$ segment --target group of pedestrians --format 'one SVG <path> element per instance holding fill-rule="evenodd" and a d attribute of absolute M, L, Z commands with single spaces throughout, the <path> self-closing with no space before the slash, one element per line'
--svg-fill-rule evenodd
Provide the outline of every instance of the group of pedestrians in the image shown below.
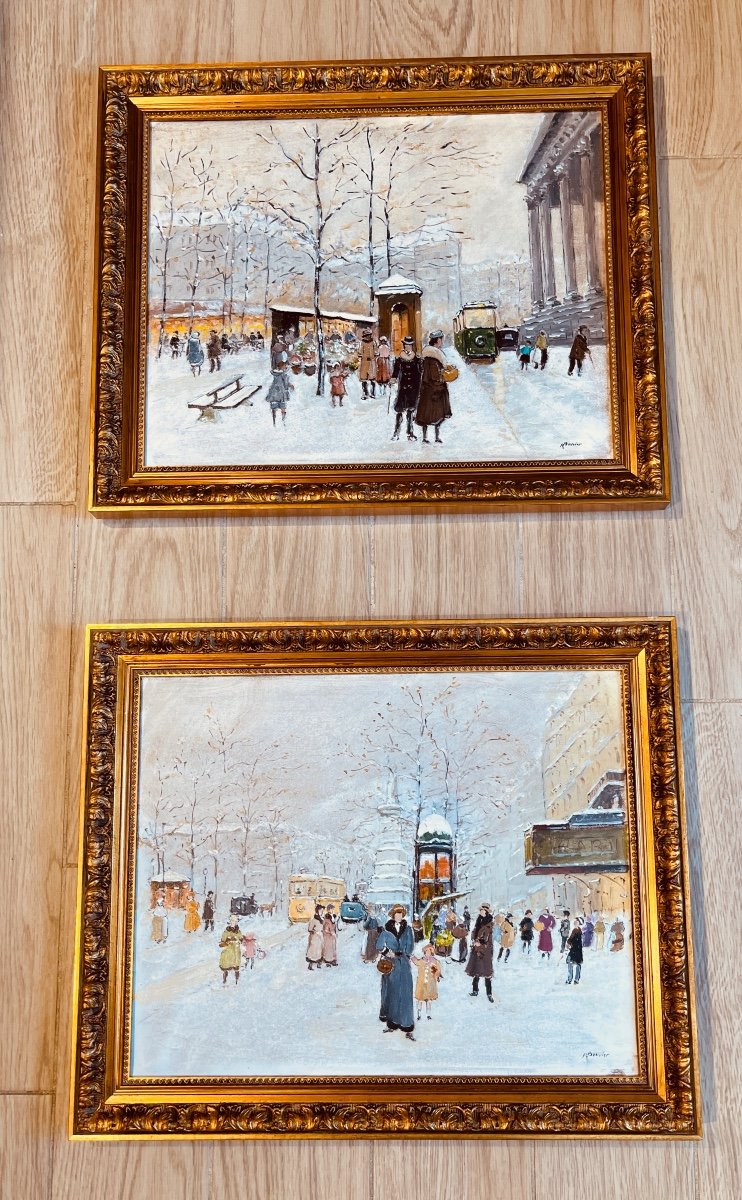
<path fill-rule="evenodd" d="M 546 367 L 549 357 L 549 339 L 546 331 L 541 329 L 535 339 L 526 336 L 522 339 L 518 347 L 518 355 L 521 371 L 527 370 L 532 365 L 534 369 L 543 371 Z M 570 345 L 568 369 L 567 374 L 572 377 L 576 367 L 578 376 L 582 374 L 584 362 L 588 356 L 592 362 L 592 355 L 589 345 L 589 331 L 587 326 L 580 325 Z"/>
<path fill-rule="evenodd" d="M 332 905 L 325 906 L 321 904 L 317 904 L 313 915 L 310 919 L 307 926 L 307 938 L 306 959 L 308 970 L 319 969 L 324 965 L 328 967 L 338 967 L 337 948 L 337 917 Z"/>
<path fill-rule="evenodd" d="M 221 370 L 222 358 L 228 355 L 237 354 L 243 347 L 256 350 L 264 348 L 264 338 L 261 330 L 243 336 L 233 333 L 229 335 L 224 330 L 220 335 L 216 329 L 211 329 L 205 343 L 201 338 L 200 332 L 192 328 L 187 334 L 176 330 L 169 338 L 169 345 L 172 359 L 179 359 L 182 352 L 194 376 L 200 375 L 204 362 L 208 358 L 210 373 Z"/>

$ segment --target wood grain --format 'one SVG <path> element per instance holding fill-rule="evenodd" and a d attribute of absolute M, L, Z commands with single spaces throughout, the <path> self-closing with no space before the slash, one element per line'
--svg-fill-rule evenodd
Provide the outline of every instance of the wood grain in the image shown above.
<path fill-rule="evenodd" d="M 121 4 L 119 0 L 96 0 L 95 48 L 99 64 L 219 62 L 231 61 L 233 57 L 233 20 L 236 0 L 201 0 L 192 4 L 184 4 L 179 0 L 160 0 L 155 4 L 138 0 L 133 4 Z"/>
<path fill-rule="evenodd" d="M 738 1124 L 738 1107 L 742 1076 L 742 1039 L 739 1016 L 742 1006 L 742 983 L 734 931 L 742 842 L 738 812 L 739 781 L 742 776 L 742 704 L 705 704 L 683 705 L 685 773 L 694 932 L 697 1017 L 701 1080 L 704 1105 L 704 1144 L 697 1149 L 698 1197 L 736 1198 L 742 1194 L 742 1161 Z"/>
<path fill-rule="evenodd" d="M 50 1194 L 51 1176 L 51 1158 L 48 1134 L 51 1123 L 54 1099 L 52 1095 L 0 1095 L 0 1188 L 0 1195 L 17 1200 L 37 1200 Z"/>
<path fill-rule="evenodd" d="M 371 1166 L 373 1147 L 369 1142 L 336 1142 L 323 1140 L 314 1142 L 273 1142 L 258 1144 L 216 1143 L 209 1200 L 267 1200 L 274 1197 L 278 1200 L 306 1200 L 315 1197 L 322 1200 L 372 1200 Z"/>
<path fill-rule="evenodd" d="M 534 1195 L 534 1147 L 532 1143 L 487 1143 L 479 1141 L 430 1141 L 407 1144 L 385 1143 L 375 1145 L 374 1180 L 374 1197 L 382 1197 L 386 1200 L 432 1200 L 439 1197 L 459 1197 L 463 1200 L 528 1200 Z"/>
<path fill-rule="evenodd" d="M 7 646 L 0 681 L 0 739 L 4 801 L 0 807 L 0 883 L 5 919 L 0 924 L 0 962 L 2 966 L 3 1019 L 0 1028 L 0 1090 L 20 1091 L 48 1090 L 53 1084 L 56 993 L 53 965 L 57 951 L 64 777 L 61 769 L 66 753 L 67 734 L 59 713 L 66 712 L 68 696 L 73 544 L 71 510 L 62 508 L 7 507 L 0 509 L 0 559 L 8 575 L 0 599 L 0 620 Z"/>
<path fill-rule="evenodd" d="M 688 4 L 679 4 L 674 0 L 650 0 L 654 73 L 659 82 L 656 98 L 656 110 L 659 152 L 663 155 L 688 157 L 709 156 L 739 156 L 742 152 L 742 135 L 737 117 L 742 95 L 740 80 L 738 47 L 742 38 L 742 6 L 735 0 L 701 0 Z"/>
<path fill-rule="evenodd" d="M 618 53 L 650 50 L 649 5 L 643 0 L 626 0 L 621 5 L 611 0 L 554 0 L 546 4 L 535 4 L 530 0 L 515 0 L 511 6 L 513 29 L 512 54 L 566 54 L 608 52 Z"/>
<path fill-rule="evenodd" d="M 546 1143 L 536 1149 L 536 1183 L 533 1200 L 624 1200 L 631 1196 L 651 1196 L 653 1200 L 690 1200 L 695 1194 L 694 1160 L 697 1148 L 696 1144 L 684 1142 L 671 1143 L 655 1140 L 632 1145 L 614 1142 L 556 1144 L 552 1142 Z"/>

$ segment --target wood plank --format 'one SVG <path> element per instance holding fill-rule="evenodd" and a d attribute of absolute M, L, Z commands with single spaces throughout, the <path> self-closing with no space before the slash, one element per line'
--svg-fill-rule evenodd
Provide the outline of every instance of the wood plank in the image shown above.
<path fill-rule="evenodd" d="M 410 619 L 417 617 L 514 616 L 520 613 L 521 567 L 521 520 L 518 516 L 416 516 L 408 518 L 378 517 L 374 522 L 373 597 L 375 614 Z"/>
<path fill-rule="evenodd" d="M 70 1142 L 67 1135 L 71 1045 L 70 1041 L 77 869 L 69 866 L 63 873 L 61 901 L 63 934 L 59 959 L 59 1013 L 56 1064 L 56 1102 L 51 1133 L 52 1197 L 103 1197 L 107 1200 L 148 1200 L 160 1196 L 186 1197 L 190 1200 L 208 1200 L 213 1143 L 180 1141 L 118 1142 Z"/>
<path fill-rule="evenodd" d="M 251 519 L 233 518 L 228 521 L 226 531 L 225 613 L 228 619 L 293 620 L 361 618 L 368 614 L 373 528 L 368 517 L 319 519 L 290 517 Z"/>
<path fill-rule="evenodd" d="M 6 584 L 0 595 L 0 620 L 7 646 L 0 682 L 0 743 L 3 759 L 2 779 L 7 802 L 0 807 L 0 882 L 8 919 L 0 924 L 0 958 L 3 980 L 3 1029 L 17 1035 L 0 1039 L 0 1090 L 32 1091 L 49 1089 L 53 1077 L 52 1056 L 56 986 L 55 973 L 48 965 L 56 959 L 60 873 L 60 844 L 63 828 L 66 731 L 60 717 L 67 707 L 72 583 L 72 509 L 7 507 L 0 509 L 0 560 L 5 564 Z"/>
<path fill-rule="evenodd" d="M 663 163 L 661 168 L 662 242 L 668 398 L 673 411 L 674 501 L 669 516 L 676 531 L 672 569 L 672 606 L 687 631 L 687 653 L 683 654 L 682 695 L 686 698 L 723 699 L 740 697 L 739 657 L 729 653 L 729 630 L 742 603 L 742 499 L 740 495 L 739 447 L 742 442 L 742 410 L 738 368 L 729 339 L 724 337 L 726 314 L 737 313 L 742 259 L 739 236 L 739 196 L 742 189 L 742 160 Z M 654 578 L 658 566 L 647 564 Z"/>
<path fill-rule="evenodd" d="M 704 0 L 691 4 L 678 4 L 673 0 L 650 0 L 653 69 L 657 80 L 656 113 L 658 147 L 661 155 L 691 157 L 704 156 L 739 156 L 742 152 L 742 133 L 738 117 L 742 97 L 737 49 L 742 39 L 742 6 L 735 0 Z"/>
<path fill-rule="evenodd" d="M 77 859 L 85 624 L 117 621 L 218 620 L 222 611 L 224 536 L 225 518 L 134 520 L 95 519 L 81 513 L 77 520 L 76 577 L 70 691 L 67 724 L 69 735 L 67 798 L 66 861 L 72 865 Z"/>
<path fill-rule="evenodd" d="M 281 1200 L 308 1200 L 315 1197 L 322 1200 L 372 1200 L 371 1167 L 372 1145 L 368 1142 L 340 1142 L 328 1140 L 310 1142 L 216 1143 L 214 1151 L 214 1159 L 209 1200 L 267 1200 L 274 1197 Z"/>
<path fill-rule="evenodd" d="M 85 210 L 93 174 L 88 133 L 91 94 L 86 75 L 77 65 L 90 55 L 91 34 L 88 7 L 77 0 L 62 0 L 51 10 L 40 0 L 31 0 L 28 4 L 5 11 L 0 63 L 3 82 L 3 120 L 0 126 L 0 220 L 2 227 L 0 325 L 5 335 L 5 352 L 0 358 L 0 502 L 70 502 L 75 494 L 77 463 L 77 409 L 81 377 L 88 372 L 88 351 L 80 353 L 80 313 L 87 300 L 89 277 L 80 273 L 85 241 L 85 223 L 79 217 Z"/>
<path fill-rule="evenodd" d="M 452 1141 L 405 1142 L 375 1143 L 374 1194 L 388 1200 L 411 1200 L 424 1197 L 460 1197 L 464 1200 L 529 1200 L 533 1197 L 535 1148 L 531 1142 L 513 1142 Z"/>
<path fill-rule="evenodd" d="M 742 1161 L 737 1114 L 741 1080 L 742 1042 L 739 1015 L 742 1005 L 742 979 L 733 927 L 733 897 L 738 886 L 742 844 L 738 814 L 739 781 L 742 776 L 742 703 L 726 704 L 703 703 L 683 706 L 685 774 L 695 958 L 697 1018 L 705 1137 L 697 1152 L 698 1197 L 736 1197 L 742 1194 Z"/>
<path fill-rule="evenodd" d="M 233 61 L 232 25 L 235 6 L 234 0 L 199 0 L 198 4 L 185 5 L 178 0 L 158 0 L 157 4 L 146 3 L 141 0 L 122 6 L 118 0 L 96 0 L 95 38 L 98 63 L 105 64 L 216 63 Z"/>
<path fill-rule="evenodd" d="M 513 54 L 531 55 L 590 54 L 634 52 L 650 49 L 649 0 L 591 0 L 590 4 L 581 0 L 555 0 L 535 6 L 528 0 L 515 0 L 511 6 L 513 25 Z"/>
<path fill-rule="evenodd" d="M 52 1121 L 53 1096 L 49 1095 L 0 1095 L 0 1125 L 2 1129 L 0 1140 L 0 1195 L 18 1200 L 42 1200 L 51 1195 L 51 1157 L 48 1139 Z"/>
<path fill-rule="evenodd" d="M 594 1200 L 598 1196 L 603 1200 L 622 1200 L 631 1195 L 644 1196 L 648 1194 L 648 1182 L 651 1178 L 651 1200 L 692 1200 L 695 1195 L 694 1163 L 697 1146 L 692 1142 L 667 1142 L 655 1140 L 641 1144 L 611 1141 L 589 1143 L 573 1141 L 563 1143 L 548 1141 L 541 1144 L 536 1151 L 534 1200 Z"/>

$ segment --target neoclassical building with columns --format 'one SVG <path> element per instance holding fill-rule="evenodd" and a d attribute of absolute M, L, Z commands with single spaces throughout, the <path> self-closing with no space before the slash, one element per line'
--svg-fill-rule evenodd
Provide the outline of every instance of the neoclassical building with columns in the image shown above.
<path fill-rule="evenodd" d="M 532 138 L 518 182 L 525 185 L 532 278 L 532 314 L 521 326 L 527 336 L 544 328 L 553 341 L 570 341 L 580 324 L 589 327 L 591 342 L 606 340 L 607 310 L 605 296 L 605 230 L 600 118 L 598 112 L 567 112 L 545 113 Z"/>

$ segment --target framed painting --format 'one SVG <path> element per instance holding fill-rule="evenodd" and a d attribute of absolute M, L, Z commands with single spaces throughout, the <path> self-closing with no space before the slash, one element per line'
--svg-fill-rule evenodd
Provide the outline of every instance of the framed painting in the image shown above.
<path fill-rule="evenodd" d="M 670 498 L 664 405 L 657 219 L 650 57 L 636 55 L 554 59 L 485 59 L 164 67 L 125 66 L 101 68 L 94 407 L 92 416 L 90 509 L 97 513 L 212 511 L 359 511 L 377 509 L 664 506 Z"/>
<path fill-rule="evenodd" d="M 684 814 L 681 790 L 674 625 L 671 619 L 561 620 L 314 625 L 110 626 L 89 628 L 71 1120 L 72 1137 L 697 1135 L 699 1131 Z"/>

